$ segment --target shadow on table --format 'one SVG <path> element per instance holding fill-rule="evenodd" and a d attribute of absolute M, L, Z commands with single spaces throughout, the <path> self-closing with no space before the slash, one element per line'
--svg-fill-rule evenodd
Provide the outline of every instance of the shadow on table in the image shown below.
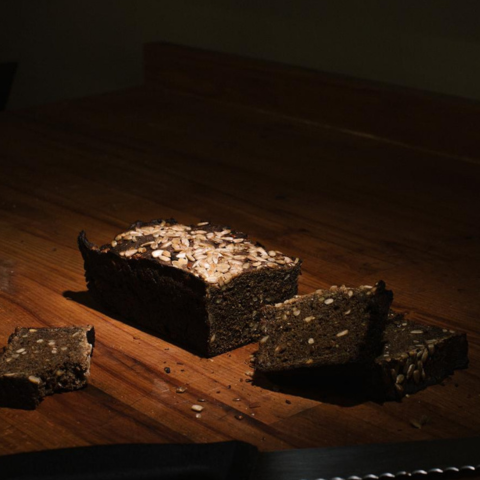
<path fill-rule="evenodd" d="M 262 388 L 304 398 L 345 407 L 352 407 L 370 401 L 375 400 L 372 395 L 371 391 L 365 387 L 365 383 L 361 380 L 360 376 L 353 375 L 342 372 L 317 372 L 312 369 L 306 369 L 303 371 L 296 371 L 289 374 L 267 374 L 256 372 L 253 378 L 253 384 Z"/>
<path fill-rule="evenodd" d="M 95 300 L 91 295 L 88 290 L 83 291 L 64 291 L 62 295 L 65 298 L 79 304 L 96 311 L 102 314 L 110 317 L 116 320 L 121 321 L 127 323 L 121 316 L 111 312 L 95 301 Z"/>
<path fill-rule="evenodd" d="M 73 301 L 88 308 L 113 319 L 131 326 L 141 331 L 161 338 L 159 334 L 149 329 L 141 326 L 136 323 L 130 321 L 119 314 L 105 308 L 94 299 L 88 290 L 83 291 L 64 291 L 62 296 L 68 300 Z M 168 342 L 174 343 L 169 338 Z"/>
<path fill-rule="evenodd" d="M 195 355 L 201 358 L 205 358 L 197 352 L 192 349 L 187 348 L 179 342 L 172 338 L 166 335 L 163 335 L 156 331 L 138 324 L 124 317 L 123 316 L 105 308 L 93 298 L 88 290 L 83 291 L 64 291 L 62 295 L 68 300 L 75 302 L 110 318 L 130 326 L 140 331 L 161 339 L 175 346 L 183 349 L 194 355 Z"/>

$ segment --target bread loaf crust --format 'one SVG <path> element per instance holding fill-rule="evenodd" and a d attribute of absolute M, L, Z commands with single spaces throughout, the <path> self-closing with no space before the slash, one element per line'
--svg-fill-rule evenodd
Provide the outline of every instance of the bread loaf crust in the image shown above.
<path fill-rule="evenodd" d="M 260 308 L 267 304 L 286 300 L 297 293 L 301 261 L 274 251 L 267 252 L 262 245 L 249 241 L 246 234 L 205 222 L 189 226 L 181 225 L 172 219 L 133 223 L 127 231 L 120 234 L 109 244 L 98 247 L 88 241 L 85 232 L 79 233 L 78 244 L 84 260 L 86 281 L 89 290 L 99 303 L 128 322 L 146 329 L 189 350 L 208 357 L 220 354 L 256 340 L 260 334 L 258 326 Z"/>

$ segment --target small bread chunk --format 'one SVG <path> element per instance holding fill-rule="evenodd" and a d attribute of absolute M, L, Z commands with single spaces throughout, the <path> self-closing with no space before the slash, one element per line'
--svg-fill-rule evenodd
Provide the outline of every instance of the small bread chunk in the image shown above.
<path fill-rule="evenodd" d="M 27 409 L 35 409 L 45 396 L 53 394 L 57 392 L 77 390 L 85 386 L 90 372 L 90 361 L 94 344 L 94 328 L 90 326 L 68 326 L 49 328 L 16 328 L 15 332 L 11 335 L 0 359 L 0 406 L 5 407 Z"/>
<path fill-rule="evenodd" d="M 459 333 L 452 330 L 416 323 L 405 319 L 403 314 L 391 312 L 384 336 L 383 354 L 376 359 L 372 378 L 370 380 L 377 398 L 387 400 L 400 399 L 407 394 L 412 394 L 429 386 L 440 382 L 452 373 L 456 369 L 466 368 L 468 364 L 468 345 L 465 333 Z"/>
<path fill-rule="evenodd" d="M 84 260 L 88 289 L 98 302 L 111 312 L 119 314 L 122 319 L 148 329 L 152 332 L 187 349 L 208 357 L 220 354 L 257 340 L 260 334 L 258 326 L 260 307 L 284 301 L 297 293 L 301 261 L 297 258 L 291 258 L 275 250 L 270 250 L 248 239 L 247 235 L 227 227 L 201 222 L 195 225 L 181 225 L 173 219 L 134 223 L 128 230 L 118 234 L 111 243 L 98 247 L 88 241 L 84 232 L 79 233 L 78 244 Z"/>
<path fill-rule="evenodd" d="M 281 304 L 264 307 L 261 328 L 263 336 L 259 343 L 259 349 L 256 355 L 256 369 L 261 372 L 280 372 L 304 367 L 308 369 L 321 366 L 334 366 L 372 362 L 382 351 L 382 337 L 393 296 L 392 291 L 386 290 L 384 281 L 379 281 L 374 287 L 362 286 L 358 288 L 338 287 L 334 286 L 329 290 L 318 290 L 313 293 L 295 297 Z"/>

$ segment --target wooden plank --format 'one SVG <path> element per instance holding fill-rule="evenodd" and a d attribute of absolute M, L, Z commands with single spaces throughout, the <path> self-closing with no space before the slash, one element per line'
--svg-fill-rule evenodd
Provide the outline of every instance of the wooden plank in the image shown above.
<path fill-rule="evenodd" d="M 325 128 L 342 129 L 352 134 L 367 138 L 371 136 L 380 140 L 453 155 L 469 160 L 479 161 L 480 142 L 478 137 L 480 104 L 453 97 L 320 72 L 226 54 L 189 48 L 163 43 L 148 43 L 144 49 L 146 83 L 171 90 L 181 91 L 208 98 L 214 101 L 233 103 L 297 118 L 305 122 L 321 123 Z"/>

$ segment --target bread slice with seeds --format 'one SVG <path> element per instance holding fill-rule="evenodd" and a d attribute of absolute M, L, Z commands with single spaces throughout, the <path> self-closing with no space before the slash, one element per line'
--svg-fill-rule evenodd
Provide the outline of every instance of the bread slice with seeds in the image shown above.
<path fill-rule="evenodd" d="M 262 312 L 263 318 L 261 324 L 262 335 L 255 361 L 257 371 L 266 372 L 277 372 L 322 366 L 334 366 L 363 363 L 371 363 L 382 351 L 382 337 L 393 295 L 386 287 L 384 281 L 379 281 L 374 287 L 362 286 L 358 288 L 332 287 L 328 290 L 318 290 L 310 294 L 295 297 L 280 304 L 265 307 Z"/>
<path fill-rule="evenodd" d="M 301 261 L 297 258 L 291 258 L 275 250 L 268 250 L 258 243 L 250 241 L 246 235 L 230 228 L 203 222 L 190 226 L 178 224 L 174 219 L 135 223 L 126 231 L 117 235 L 111 243 L 98 247 L 88 241 L 84 232 L 79 233 L 78 243 L 84 259 L 86 280 L 89 290 L 99 303 L 122 318 L 204 356 L 214 356 L 254 341 L 259 337 L 258 311 L 265 305 L 284 301 L 296 294 Z"/>
<path fill-rule="evenodd" d="M 69 326 L 50 328 L 17 328 L 9 339 L 8 344 L 0 358 L 0 406 L 24 409 L 35 409 L 45 396 L 58 392 L 76 390 L 85 386 L 90 374 L 90 361 L 94 344 L 94 328 L 90 326 Z"/>
<path fill-rule="evenodd" d="M 400 399 L 407 394 L 412 394 L 429 386 L 440 382 L 457 369 L 466 368 L 468 364 L 468 345 L 465 333 L 459 333 L 452 330 L 421 324 L 407 320 L 403 314 L 391 312 L 384 336 L 383 354 L 376 359 L 374 368 L 368 380 L 372 386 L 375 396 L 381 400 Z"/>

